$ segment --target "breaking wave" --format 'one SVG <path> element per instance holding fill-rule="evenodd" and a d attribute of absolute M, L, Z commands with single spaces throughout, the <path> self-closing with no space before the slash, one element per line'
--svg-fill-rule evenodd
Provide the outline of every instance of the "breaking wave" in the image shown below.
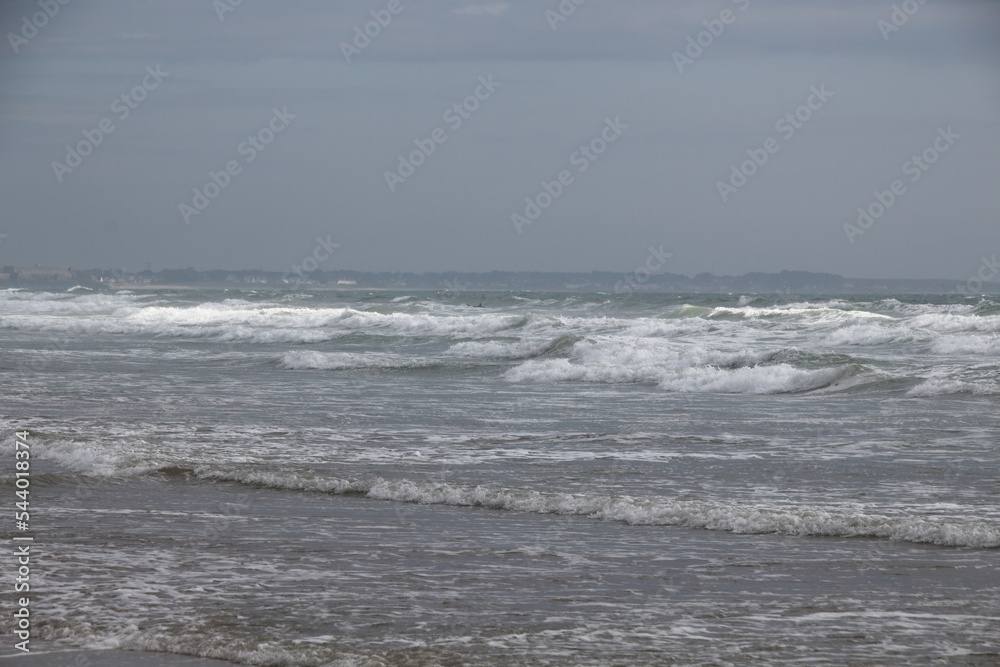
<path fill-rule="evenodd" d="M 1000 548 L 1000 524 L 979 520 L 930 519 L 925 517 L 872 513 L 868 509 L 784 504 L 759 504 L 711 499 L 701 500 L 681 500 L 664 497 L 615 496 L 596 493 L 557 493 L 518 489 L 458 485 L 377 478 L 369 481 L 317 477 L 257 471 L 225 471 L 199 467 L 191 473 L 201 479 L 242 483 L 283 490 L 312 491 L 342 495 L 355 495 L 383 501 L 484 508 L 515 512 L 570 515 L 621 522 L 638 526 L 673 526 L 751 534 L 880 538 L 945 546 Z"/>

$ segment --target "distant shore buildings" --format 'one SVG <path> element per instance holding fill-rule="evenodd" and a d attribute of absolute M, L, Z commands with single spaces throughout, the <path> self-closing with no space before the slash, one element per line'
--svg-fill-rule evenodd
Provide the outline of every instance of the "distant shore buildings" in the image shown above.
<path fill-rule="evenodd" d="M 41 267 L 36 265 L 31 267 L 3 266 L 0 272 L 0 282 L 10 282 L 15 283 L 23 281 L 28 282 L 62 282 L 76 279 L 76 274 L 71 268 Z"/>
<path fill-rule="evenodd" d="M 487 272 L 442 272 L 438 273 L 364 272 L 353 270 L 318 270 L 303 274 L 256 269 L 199 271 L 192 268 L 134 272 L 102 268 L 82 270 L 36 266 L 0 266 L 0 288 L 66 289 L 78 286 L 94 289 L 127 289 L 145 286 L 196 287 L 228 289 L 283 290 L 316 289 L 343 290 L 427 290 L 451 294 L 457 291 L 578 291 L 625 295 L 638 292 L 746 294 L 762 294 L 780 298 L 794 294 L 891 294 L 908 293 L 967 294 L 953 280 L 849 279 L 834 274 L 799 271 L 785 271 L 774 273 L 748 273 L 741 276 L 720 276 L 705 272 L 692 277 L 670 273 L 654 273 L 629 282 L 638 275 L 603 271 L 584 273 L 491 271 Z M 1000 280 L 983 283 L 981 293 L 1000 293 Z"/>

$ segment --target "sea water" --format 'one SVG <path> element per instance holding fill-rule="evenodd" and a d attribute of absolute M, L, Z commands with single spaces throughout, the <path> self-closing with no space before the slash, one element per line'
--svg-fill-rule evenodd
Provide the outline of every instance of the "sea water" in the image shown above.
<path fill-rule="evenodd" d="M 15 431 L 28 431 L 31 445 L 31 615 L 33 652 L 77 647 L 155 650 L 273 665 L 1000 664 L 1000 299 L 995 297 L 727 295 L 196 290 L 76 291 L 0 290 L 0 458 L 10 513 L 0 531 L 9 545 L 15 530 Z M 4 655 L 13 655 L 13 616 L 3 615 Z"/>

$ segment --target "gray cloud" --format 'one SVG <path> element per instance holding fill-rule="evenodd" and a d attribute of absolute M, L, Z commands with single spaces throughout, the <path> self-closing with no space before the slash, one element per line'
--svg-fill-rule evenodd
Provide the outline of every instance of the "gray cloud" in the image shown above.
<path fill-rule="evenodd" d="M 374 270 L 629 269 L 649 245 L 666 244 L 677 272 L 804 269 L 864 276 L 966 276 L 984 251 L 999 250 L 995 186 L 1000 88 L 997 76 L 998 6 L 991 2 L 927 3 L 885 40 L 876 22 L 890 17 L 893 3 L 752 1 L 745 11 L 730 0 L 669 4 L 644 0 L 611 3 L 588 0 L 553 31 L 545 15 L 560 3 L 428 0 L 408 2 L 348 66 L 341 45 L 389 1 L 263 3 L 246 0 L 220 19 L 212 2 L 74 1 L 64 6 L 15 54 L 7 38 L 0 64 L 0 189 L 5 205 L 0 262 L 95 266 L 286 267 L 330 232 L 342 245 L 342 267 Z M 964 138 L 854 244 L 848 243 L 842 226 L 901 173 L 902 164 L 949 124 Z M 571 156 L 617 113 L 630 127 L 525 234 L 517 235 L 509 217 L 572 162 Z M 239 144 L 265 126 L 274 106 L 297 113 L 297 120 L 242 171 L 192 224 L 186 226 L 177 209 L 238 154 Z M 834 95 L 727 203 L 720 200 L 716 184 L 776 132 L 775 122 L 804 103 L 812 86 L 824 83 Z M 384 175 L 439 127 L 449 136 L 397 192 L 389 192 Z M 106 117 L 116 123 L 114 131 L 60 183 L 51 167 Z M 110 105 L 142 80 L 145 67 L 159 64 L 171 75 L 126 118 L 119 120 Z M 504 85 L 454 131 L 442 115 L 474 93 L 479 76 L 492 74 Z M 680 73 L 674 58 L 727 8 L 736 18 Z M 40 5 L 18 0 L 0 9 L 2 34 L 17 33 Z"/>

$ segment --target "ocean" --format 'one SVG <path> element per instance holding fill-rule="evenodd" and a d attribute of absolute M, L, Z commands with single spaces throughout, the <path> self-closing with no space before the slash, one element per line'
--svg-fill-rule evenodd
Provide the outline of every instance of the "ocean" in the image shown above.
<path fill-rule="evenodd" d="M 253 665 L 1000 665 L 1000 298 L 993 296 L 838 296 L 483 292 L 178 290 L 92 291 L 0 290 L 0 456 L 7 503 L 2 657 L 18 655 L 16 633 L 15 538 L 30 536 L 30 649 L 59 665 L 59 651 L 82 648 L 179 653 Z M 15 525 L 17 441 L 23 431 L 30 450 L 30 527 Z"/>

